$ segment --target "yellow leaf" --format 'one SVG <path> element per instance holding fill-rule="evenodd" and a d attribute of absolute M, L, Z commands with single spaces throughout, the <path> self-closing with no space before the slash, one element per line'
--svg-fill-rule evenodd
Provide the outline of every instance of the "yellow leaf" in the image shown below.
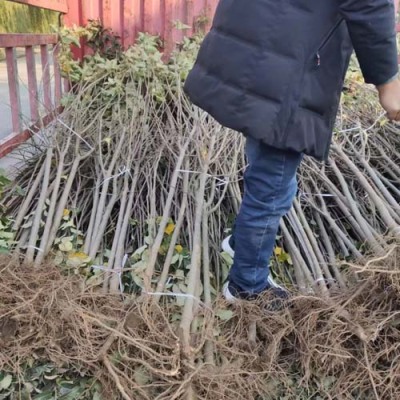
<path fill-rule="evenodd" d="M 166 228 L 165 231 L 165 232 L 167 235 L 171 235 L 175 228 L 175 224 L 171 223 L 169 223 Z"/>
<path fill-rule="evenodd" d="M 84 262 L 86 262 L 90 261 L 90 258 L 86 253 L 82 252 L 74 252 L 69 255 L 69 258 L 76 258 Z"/>
<path fill-rule="evenodd" d="M 382 118 L 379 122 L 379 126 L 382 127 L 386 125 L 388 121 L 385 117 L 383 120 Z"/>
<path fill-rule="evenodd" d="M 160 246 L 159 253 L 160 255 L 164 255 L 166 254 L 168 250 L 168 246 L 164 244 Z"/>
<path fill-rule="evenodd" d="M 280 256 L 282 253 L 282 248 L 280 247 L 275 247 L 275 248 L 274 252 L 276 256 Z"/>
<path fill-rule="evenodd" d="M 68 266 L 77 268 L 86 265 L 91 260 L 89 256 L 83 252 L 73 252 L 68 255 L 67 264 Z"/>
<path fill-rule="evenodd" d="M 180 254 L 182 253 L 183 249 L 184 248 L 180 245 L 176 245 L 175 248 L 176 252 Z"/>
<path fill-rule="evenodd" d="M 65 217 L 69 216 L 70 212 L 70 210 L 66 209 L 64 209 L 63 212 L 63 216 Z"/>

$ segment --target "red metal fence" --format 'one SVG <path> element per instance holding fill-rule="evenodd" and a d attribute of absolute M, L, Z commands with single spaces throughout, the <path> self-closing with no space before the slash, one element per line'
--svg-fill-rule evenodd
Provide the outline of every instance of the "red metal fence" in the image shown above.
<path fill-rule="evenodd" d="M 20 144 L 28 139 L 51 120 L 59 105 L 63 90 L 69 90 L 67 81 L 62 86 L 62 80 L 57 61 L 57 52 L 58 38 L 56 34 L 11 34 L 0 34 L 0 48 L 5 48 L 7 71 L 9 99 L 12 124 L 12 132 L 0 141 L 0 158 L 7 154 Z M 68 12 L 68 5 L 67 0 L 11 0 L 16 2 L 44 8 L 63 13 Z M 29 115 L 23 115 L 21 104 L 21 75 L 26 72 L 29 108 Z M 23 49 L 25 50 L 24 67 L 25 71 L 19 70 L 18 65 L 17 51 Z M 41 78 L 37 76 L 38 69 L 36 65 L 38 60 L 40 65 L 39 69 Z"/>
<path fill-rule="evenodd" d="M 53 111 L 58 107 L 63 90 L 61 76 L 56 59 L 58 35 L 28 34 L 0 34 L 0 48 L 5 48 L 6 58 L 9 98 L 12 123 L 12 133 L 0 141 L 0 158 L 26 140 L 42 126 L 47 124 Z M 18 70 L 17 48 L 24 48 L 27 80 L 29 111 L 29 116 L 22 114 L 20 92 L 20 76 L 23 71 Z M 36 65 L 38 57 L 41 65 L 41 80 L 37 76 L 37 69 Z M 66 82 L 63 89 L 67 89 Z M 39 118 L 41 113 L 44 118 Z"/>

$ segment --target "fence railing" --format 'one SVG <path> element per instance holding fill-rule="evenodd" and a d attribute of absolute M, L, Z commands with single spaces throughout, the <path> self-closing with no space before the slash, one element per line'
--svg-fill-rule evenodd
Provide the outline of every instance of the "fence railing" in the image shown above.
<path fill-rule="evenodd" d="M 26 140 L 42 126 L 50 120 L 49 116 L 59 106 L 61 97 L 64 90 L 68 89 L 66 81 L 63 86 L 59 67 L 56 59 L 58 47 L 58 40 L 57 35 L 45 34 L 0 34 L 0 48 L 5 48 L 9 98 L 12 127 L 12 132 L 0 141 L 0 158 Z M 21 75 L 26 76 L 26 81 L 22 83 L 26 87 L 24 99 L 24 105 L 29 104 L 29 115 L 22 112 L 21 96 Z M 24 53 L 23 62 L 19 63 L 18 52 L 21 57 L 21 48 Z M 25 71 L 19 70 L 21 63 Z"/>
<path fill-rule="evenodd" d="M 0 158 L 7 154 L 20 144 L 28 139 L 42 127 L 46 125 L 52 120 L 54 113 L 58 108 L 63 91 L 68 90 L 68 83 L 62 80 L 57 60 L 58 38 L 56 34 L 0 34 L 0 48 L 5 49 L 9 99 L 12 127 L 12 131 L 4 138 L 0 139 Z M 68 0 L 9 0 L 11 1 L 64 13 L 68 12 Z M 24 106 L 29 105 L 28 115 L 22 112 L 21 95 L 21 83 L 27 87 L 24 93 Z M 25 58 L 17 58 L 22 49 Z M 26 76 L 26 83 L 21 80 L 22 75 Z M 19 70 L 20 65 L 26 71 Z"/>

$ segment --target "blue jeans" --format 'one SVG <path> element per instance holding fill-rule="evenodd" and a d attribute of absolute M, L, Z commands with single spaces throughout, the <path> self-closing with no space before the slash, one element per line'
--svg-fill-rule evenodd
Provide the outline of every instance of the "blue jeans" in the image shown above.
<path fill-rule="evenodd" d="M 244 177 L 244 196 L 240 211 L 237 217 L 231 244 L 235 251 L 234 262 L 228 278 L 232 287 L 241 292 L 248 294 L 257 294 L 268 288 L 269 262 L 274 246 L 281 218 L 289 211 L 297 191 L 297 182 L 296 175 L 297 169 L 302 159 L 302 154 L 289 151 L 285 151 L 270 147 L 255 139 L 247 138 L 246 151 L 248 165 Z"/>

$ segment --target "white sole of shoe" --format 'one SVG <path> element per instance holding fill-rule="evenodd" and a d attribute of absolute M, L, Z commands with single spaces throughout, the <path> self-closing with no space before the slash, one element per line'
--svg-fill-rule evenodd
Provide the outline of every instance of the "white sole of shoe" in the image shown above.
<path fill-rule="evenodd" d="M 231 236 L 227 236 L 223 241 L 221 245 L 223 251 L 227 253 L 233 260 L 234 257 L 234 251 L 231 247 L 229 243 Z"/>
<path fill-rule="evenodd" d="M 222 292 L 223 296 L 228 303 L 232 304 L 236 302 L 237 302 L 238 299 L 232 295 L 232 294 L 229 289 L 229 282 L 226 282 L 223 287 Z"/>
<path fill-rule="evenodd" d="M 287 291 L 288 290 L 275 282 L 271 275 L 269 275 L 268 278 L 268 283 L 269 283 L 271 287 L 283 290 L 283 291 Z"/>

